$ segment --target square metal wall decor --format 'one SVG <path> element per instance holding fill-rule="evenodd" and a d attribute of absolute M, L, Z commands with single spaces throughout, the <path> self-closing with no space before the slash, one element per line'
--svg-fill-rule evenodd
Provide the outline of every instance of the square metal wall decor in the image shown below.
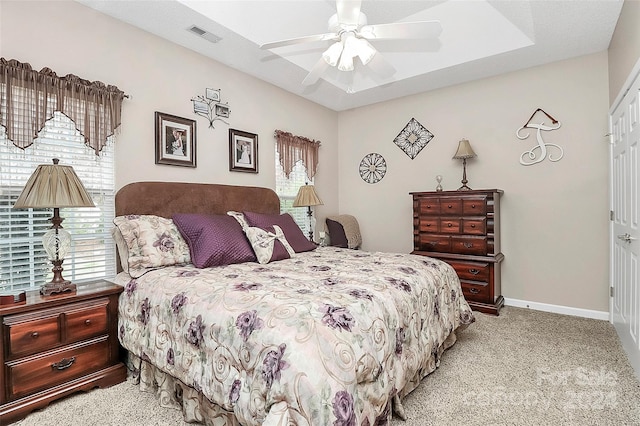
<path fill-rule="evenodd" d="M 412 118 L 400 133 L 394 138 L 394 143 L 398 146 L 413 160 L 428 143 L 434 136 L 432 133 L 423 126 L 414 118 Z"/>

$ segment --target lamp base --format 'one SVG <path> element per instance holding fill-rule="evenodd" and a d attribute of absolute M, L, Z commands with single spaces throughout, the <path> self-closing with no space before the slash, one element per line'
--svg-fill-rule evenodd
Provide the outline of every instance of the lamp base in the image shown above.
<path fill-rule="evenodd" d="M 54 294 L 65 292 L 76 292 L 76 284 L 66 280 L 62 282 L 50 282 L 45 284 L 41 286 L 40 290 L 40 294 L 47 296 Z"/>
<path fill-rule="evenodd" d="M 468 187 L 465 183 L 464 185 L 457 189 L 457 191 L 463 191 L 472 190 L 472 188 Z"/>

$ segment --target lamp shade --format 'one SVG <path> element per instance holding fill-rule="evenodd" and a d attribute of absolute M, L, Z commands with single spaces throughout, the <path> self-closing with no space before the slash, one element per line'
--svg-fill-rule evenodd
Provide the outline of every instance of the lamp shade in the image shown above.
<path fill-rule="evenodd" d="M 459 143 L 457 150 L 452 159 L 464 159 L 473 158 L 477 156 L 471 147 L 470 142 L 466 139 L 461 139 Z"/>
<path fill-rule="evenodd" d="M 95 206 L 90 196 L 80 180 L 71 166 L 58 165 L 59 159 L 53 159 L 53 164 L 46 164 L 38 166 L 27 182 L 22 192 L 12 208 L 52 208 L 75 207 L 93 207 Z"/>
<path fill-rule="evenodd" d="M 323 205 L 323 203 L 318 196 L 315 190 L 313 185 L 305 185 L 300 187 L 296 197 L 293 203 L 293 207 L 306 207 L 319 205 Z"/>

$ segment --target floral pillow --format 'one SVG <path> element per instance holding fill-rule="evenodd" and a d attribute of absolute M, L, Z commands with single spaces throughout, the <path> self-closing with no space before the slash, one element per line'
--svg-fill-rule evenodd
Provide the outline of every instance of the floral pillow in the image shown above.
<path fill-rule="evenodd" d="M 129 215 L 116 217 L 113 222 L 119 230 L 128 248 L 128 272 L 131 277 L 136 278 L 151 270 L 166 266 L 181 264 L 186 264 L 190 262 L 190 252 L 188 246 L 172 220 L 154 215 Z"/>
<path fill-rule="evenodd" d="M 248 227 L 244 229 L 246 235 L 251 245 L 260 264 L 264 264 L 279 260 L 287 259 L 295 255 L 295 252 L 286 239 L 283 231 L 279 226 L 275 225 L 264 229 L 257 227 Z"/>

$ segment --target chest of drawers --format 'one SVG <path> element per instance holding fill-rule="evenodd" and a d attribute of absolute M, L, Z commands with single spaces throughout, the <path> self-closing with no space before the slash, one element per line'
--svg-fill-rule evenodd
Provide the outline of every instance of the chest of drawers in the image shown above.
<path fill-rule="evenodd" d="M 54 400 L 77 391 L 110 386 L 126 379 L 126 369 L 119 359 L 119 345 L 117 337 L 117 313 L 118 297 L 123 288 L 102 279 L 91 283 L 79 284 L 75 293 L 65 293 L 53 296 L 41 296 L 38 291 L 29 292 L 24 303 L 0 307 L 0 340 L 2 344 L 0 355 L 0 381 L 3 385 L 0 391 L 0 424 L 6 424 L 26 416 L 32 410 L 43 407 Z"/>
<path fill-rule="evenodd" d="M 500 248 L 500 235 L 499 214 L 501 190 L 492 189 L 488 190 L 421 192 L 411 193 L 413 200 L 413 216 L 414 254 L 429 256 L 443 260 L 452 265 L 460 278 L 464 295 L 473 309 L 497 315 L 504 302 L 501 292 L 500 271 L 500 263 L 504 257 Z"/>

